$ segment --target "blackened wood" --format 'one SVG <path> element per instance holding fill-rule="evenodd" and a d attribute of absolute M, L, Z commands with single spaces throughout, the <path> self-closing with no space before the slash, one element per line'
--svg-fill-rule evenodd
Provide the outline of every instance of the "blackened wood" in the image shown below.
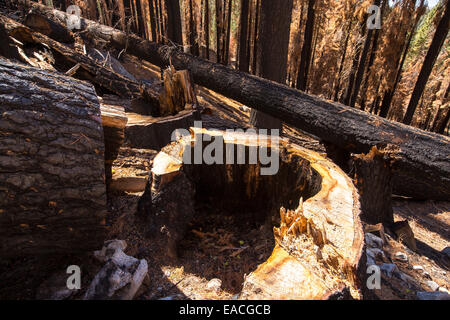
<path fill-rule="evenodd" d="M 0 59 L 0 143 L 0 257 L 9 257 L 48 254 L 67 254 L 98 249 L 104 241 L 105 230 L 102 224 L 106 214 L 106 198 L 104 160 L 104 144 L 99 102 L 92 85 L 63 75 L 17 64 L 8 60 Z"/>
<path fill-rule="evenodd" d="M 32 29 L 37 32 L 45 34 L 59 42 L 68 43 L 73 43 L 75 40 L 73 34 L 67 29 L 66 25 L 62 25 L 62 24 L 52 20 L 48 19 L 41 15 L 33 13 L 28 13 L 25 19 L 24 24 Z"/>
<path fill-rule="evenodd" d="M 353 166 L 354 182 L 357 188 L 360 196 L 361 210 L 362 212 L 361 217 L 362 221 L 371 224 L 383 223 L 388 226 L 392 225 L 394 221 L 393 217 L 392 200 L 392 184 L 390 164 L 384 157 L 383 153 L 375 147 L 367 154 L 361 154 L 353 157 Z"/>

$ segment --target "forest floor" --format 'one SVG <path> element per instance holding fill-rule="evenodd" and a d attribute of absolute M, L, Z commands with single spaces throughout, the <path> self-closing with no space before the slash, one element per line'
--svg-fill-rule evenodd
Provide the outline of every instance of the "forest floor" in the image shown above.
<path fill-rule="evenodd" d="M 208 210 L 209 220 L 200 218 L 192 225 L 181 247 L 179 261 L 165 261 L 161 256 L 159 248 L 147 240 L 135 216 L 139 194 L 122 192 L 110 195 L 110 239 L 125 239 L 129 245 L 126 254 L 148 259 L 150 280 L 137 299 L 229 299 L 235 297 L 240 290 L 244 275 L 254 270 L 258 264 L 268 257 L 274 245 L 272 231 L 256 226 L 243 227 L 242 221 L 237 222 L 233 216 L 210 207 L 198 207 L 199 213 Z M 407 219 L 414 233 L 417 244 L 417 252 L 412 251 L 389 236 L 388 244 L 383 247 L 385 256 L 379 264 L 395 264 L 403 278 L 382 274 L 381 289 L 374 292 L 379 299 L 416 299 L 416 291 L 433 291 L 429 285 L 429 281 L 433 281 L 443 290 L 450 290 L 450 260 L 440 252 L 450 245 L 450 202 L 418 201 L 396 198 L 394 202 L 394 216 L 396 221 Z M 249 108 L 205 88 L 197 87 L 198 100 L 202 110 L 202 127 L 219 129 L 234 128 L 249 128 Z M 151 168 L 151 162 L 157 151 L 151 150 L 138 150 L 124 146 L 113 167 L 113 178 L 136 176 L 141 176 Z M 160 76 L 159 68 L 155 66 L 131 56 L 125 56 L 124 67 L 136 77 L 146 79 Z M 323 154 L 324 148 L 318 140 L 296 129 L 284 126 L 283 137 L 288 138 L 291 142 Z M 397 252 L 406 253 L 408 261 L 403 262 L 394 257 Z"/>

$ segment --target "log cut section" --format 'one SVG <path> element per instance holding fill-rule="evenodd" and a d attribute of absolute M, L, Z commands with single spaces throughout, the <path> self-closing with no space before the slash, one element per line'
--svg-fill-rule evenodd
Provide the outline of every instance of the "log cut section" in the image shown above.
<path fill-rule="evenodd" d="M 243 279 L 239 298 L 244 299 L 321 299 L 361 297 L 363 233 L 360 217 L 360 206 L 356 189 L 351 181 L 340 168 L 315 152 L 288 143 L 284 140 L 254 133 L 223 132 L 191 127 L 189 135 L 183 136 L 163 149 L 155 158 L 145 193 L 140 200 L 138 214 L 146 218 L 152 239 L 164 244 L 168 255 L 174 258 L 180 255 L 184 236 L 190 223 L 205 212 L 196 211 L 196 204 L 209 202 L 216 208 L 232 209 L 237 216 L 236 221 L 252 220 L 254 224 L 273 226 L 274 247 L 271 256 Z M 264 160 L 263 154 L 271 157 L 271 164 Z M 213 155 L 214 161 L 207 157 L 201 158 L 207 154 Z"/>
<path fill-rule="evenodd" d="M 1 237 L 0 252 L 1 257 L 49 254 L 66 254 L 91 250 L 100 247 L 104 239 L 104 220 L 106 213 L 106 199 L 104 157 L 105 153 L 100 107 L 94 88 L 87 83 L 62 75 L 14 63 L 0 58 L 0 233 Z"/>

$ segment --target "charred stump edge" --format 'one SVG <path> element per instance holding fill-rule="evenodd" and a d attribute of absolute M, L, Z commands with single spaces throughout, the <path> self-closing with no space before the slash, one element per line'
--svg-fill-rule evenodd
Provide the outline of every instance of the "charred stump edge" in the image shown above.
<path fill-rule="evenodd" d="M 284 148 L 290 154 L 295 154 L 310 162 L 311 166 L 322 178 L 322 186 L 319 192 L 303 203 L 303 214 L 311 225 L 327 234 L 327 245 L 339 253 L 335 258 L 334 265 L 345 277 L 337 281 L 339 287 L 328 288 L 320 278 L 309 270 L 307 266 L 289 254 L 282 244 L 277 244 L 271 257 L 246 278 L 243 291 L 240 296 L 241 299 L 329 299 L 347 297 L 346 292 L 350 290 L 355 298 L 360 298 L 364 290 L 365 278 L 363 247 L 364 243 L 363 229 L 360 219 L 360 206 L 357 191 L 352 182 L 336 165 L 316 153 L 300 147 L 288 144 L 286 140 L 281 140 L 280 148 Z M 142 200 L 139 205 L 139 214 L 146 215 L 156 212 L 158 204 L 163 204 L 168 225 L 177 219 L 177 223 L 188 223 L 182 220 L 191 216 L 187 211 L 193 210 L 193 191 L 188 189 L 192 186 L 186 174 L 182 160 L 186 147 L 192 146 L 200 135 L 216 136 L 223 135 L 226 142 L 230 143 L 248 145 L 252 144 L 245 136 L 235 135 L 226 136 L 223 132 L 195 128 L 191 128 L 191 136 L 183 138 L 163 149 L 157 156 Z M 168 239 L 168 254 L 176 256 L 173 242 L 177 240 L 169 227 L 154 231 L 161 234 Z M 282 279 L 288 280 L 283 285 Z M 265 144 L 270 147 L 270 141 Z M 178 180 L 182 181 L 183 188 Z M 170 202 L 174 204 L 167 207 Z"/>

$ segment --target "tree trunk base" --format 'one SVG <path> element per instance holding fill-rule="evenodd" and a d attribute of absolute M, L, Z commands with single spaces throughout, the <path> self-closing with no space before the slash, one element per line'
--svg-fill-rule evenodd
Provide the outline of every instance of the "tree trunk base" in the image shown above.
<path fill-rule="evenodd" d="M 389 162 L 385 160 L 384 154 L 375 147 L 367 154 L 357 155 L 353 157 L 354 181 L 359 192 L 361 205 L 361 218 L 365 223 L 374 224 L 382 223 L 386 226 L 392 225 L 394 221 L 393 217 L 392 200 L 392 187 L 391 170 Z"/>
<path fill-rule="evenodd" d="M 240 217 L 249 219 L 256 224 L 274 226 L 273 236 L 276 244 L 271 257 L 245 278 L 240 299 L 325 299 L 349 297 L 346 292 L 357 298 L 361 298 L 361 290 L 364 283 L 363 234 L 359 213 L 359 204 L 356 189 L 349 178 L 334 164 L 314 152 L 292 145 L 282 140 L 279 146 L 269 137 L 232 133 L 195 128 L 191 128 L 191 135 L 183 137 L 166 147 L 156 156 L 148 184 L 139 204 L 138 214 L 148 219 L 149 236 L 167 249 L 166 254 L 175 259 L 190 222 L 196 214 L 195 205 L 199 203 L 211 203 L 216 208 L 226 208 Z M 272 152 L 278 151 L 279 167 L 276 175 L 263 175 L 264 166 L 258 161 L 254 164 L 237 164 L 237 158 L 249 163 L 251 151 L 267 148 Z M 203 154 L 213 146 L 241 150 L 244 154 L 234 152 L 232 158 L 216 158 L 219 164 L 208 165 L 204 163 L 195 164 L 195 154 Z"/>

